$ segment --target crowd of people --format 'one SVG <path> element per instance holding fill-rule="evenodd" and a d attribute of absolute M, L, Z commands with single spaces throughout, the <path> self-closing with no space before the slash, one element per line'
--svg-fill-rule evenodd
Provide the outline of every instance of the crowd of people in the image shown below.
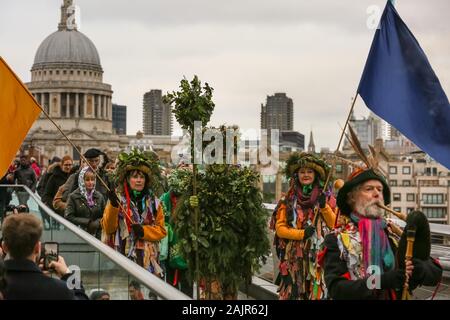
<path fill-rule="evenodd" d="M 398 299 L 406 283 L 409 292 L 421 285 L 437 285 L 442 275 L 442 268 L 425 248 L 415 259 L 404 261 L 405 234 L 393 231 L 394 223 L 384 217 L 384 210 L 378 206 L 390 204 L 390 188 L 382 174 L 375 168 L 357 168 L 344 184 L 334 188 L 328 182 L 330 165 L 316 155 L 305 153 L 292 153 L 286 164 L 285 172 L 290 187 L 279 201 L 273 213 L 270 226 L 275 233 L 274 245 L 279 262 L 279 272 L 275 282 L 279 287 L 279 298 L 285 300 L 362 299 Z M 186 245 L 184 222 L 179 211 L 205 207 L 217 197 L 211 188 L 193 197 L 186 181 L 192 174 L 190 166 L 182 166 L 165 175 L 155 154 L 136 150 L 120 153 L 117 160 L 111 160 L 99 149 L 89 149 L 83 154 L 87 162 L 76 166 L 70 156 L 54 157 L 47 168 L 40 168 L 35 159 L 22 156 L 12 164 L 1 180 L 0 184 L 21 184 L 38 193 L 45 204 L 55 212 L 113 248 L 153 274 L 163 279 L 189 296 L 193 296 L 193 280 L 185 249 L 181 250 L 181 241 Z M 42 221 L 31 215 L 17 213 L 6 216 L 12 197 L 7 188 L 0 188 L 0 217 L 2 224 L 2 242 L 0 256 L 7 258 L 0 266 L 6 273 L 0 276 L 0 299 L 88 299 L 82 287 L 71 291 L 64 282 L 71 275 L 62 257 L 51 263 L 51 268 L 62 280 L 49 279 L 40 268 L 42 229 L 59 228 L 42 209 Z M 144 299 L 139 283 L 134 281 L 129 286 L 130 297 L 136 300 Z M 17 189 L 16 193 L 19 205 L 26 209 L 29 195 L 26 191 Z M 110 300 L 109 292 L 97 290 L 90 295 L 93 300 Z M 209 173 L 216 178 L 231 176 L 231 171 L 214 168 Z M 243 230 L 244 234 L 260 233 L 260 243 L 266 241 L 267 235 L 263 229 Z M 415 212 L 412 216 L 426 229 L 428 222 L 422 212 Z M 218 208 L 223 217 L 234 205 L 225 201 Z M 228 287 L 218 275 L 207 275 L 214 280 L 220 279 L 219 286 Z M 236 232 L 241 240 L 245 238 L 234 225 L 230 232 Z M 368 278 L 378 276 L 373 287 L 368 285 Z M 229 297 L 236 298 L 236 289 L 230 290 Z M 251 216 L 251 205 L 244 214 Z M 214 297 L 225 298 L 225 292 Z M 211 239 L 209 246 L 215 245 Z M 240 252 L 238 259 L 243 260 Z M 217 190 L 224 193 L 228 190 Z"/>

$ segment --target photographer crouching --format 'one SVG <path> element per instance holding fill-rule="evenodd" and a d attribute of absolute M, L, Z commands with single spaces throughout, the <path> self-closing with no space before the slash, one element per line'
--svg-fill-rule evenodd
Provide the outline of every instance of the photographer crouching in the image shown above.
<path fill-rule="evenodd" d="M 57 261 L 50 262 L 48 266 L 50 270 L 42 272 L 43 265 L 38 265 L 41 255 L 41 244 L 40 240 L 43 227 L 41 221 L 33 215 L 25 214 L 14 214 L 7 217 L 4 221 L 2 227 L 2 233 L 3 237 L 2 248 L 8 258 L 4 262 L 6 273 L 4 279 L 6 284 L 3 290 L 3 298 L 7 300 L 87 300 L 88 298 L 85 294 L 82 286 L 78 289 L 69 289 L 66 282 L 72 274 L 69 270 L 63 258 L 59 255 Z M 56 279 L 49 277 L 49 271 L 57 275 L 61 279 Z"/>

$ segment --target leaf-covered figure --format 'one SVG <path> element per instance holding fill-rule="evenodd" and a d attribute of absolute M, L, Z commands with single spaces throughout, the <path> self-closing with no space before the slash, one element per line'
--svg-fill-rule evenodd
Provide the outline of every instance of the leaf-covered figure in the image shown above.
<path fill-rule="evenodd" d="M 234 166 L 221 166 L 220 170 L 216 170 L 216 165 L 206 166 L 206 171 L 198 173 L 198 204 L 201 214 L 198 242 L 199 246 L 199 264 L 201 284 L 204 288 L 203 298 L 210 299 L 236 299 L 239 285 L 250 282 L 252 276 L 266 260 L 270 248 L 269 244 L 267 227 L 268 215 L 263 206 L 261 192 L 257 187 L 259 175 L 251 169 Z M 194 232 L 193 216 L 194 211 L 190 203 L 192 192 L 191 186 L 181 198 L 176 210 L 177 224 L 176 228 L 181 242 L 181 249 L 188 264 L 188 269 L 192 278 L 195 264 L 195 257 L 194 250 L 197 239 Z"/>

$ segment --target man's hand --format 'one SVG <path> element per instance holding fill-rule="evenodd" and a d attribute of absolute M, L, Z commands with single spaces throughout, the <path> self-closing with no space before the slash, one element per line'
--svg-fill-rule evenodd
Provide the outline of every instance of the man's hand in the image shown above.
<path fill-rule="evenodd" d="M 387 219 L 387 225 L 388 231 L 392 234 L 396 234 L 394 235 L 401 236 L 403 232 L 403 231 L 397 224 L 390 219 Z"/>
<path fill-rule="evenodd" d="M 405 268 L 406 274 L 409 280 L 411 278 L 414 270 L 414 266 L 413 261 L 409 260 L 407 262 L 406 260 Z"/>
<path fill-rule="evenodd" d="M 197 196 L 191 196 L 189 199 L 190 206 L 193 208 L 194 208 L 198 207 L 199 201 Z"/>
<path fill-rule="evenodd" d="M 70 271 L 67 266 L 63 257 L 62 256 L 58 256 L 58 261 L 51 261 L 49 264 L 49 270 L 44 270 L 44 261 L 42 258 L 40 261 L 39 267 L 43 272 L 45 275 L 50 276 L 50 273 L 53 272 L 60 278 L 64 276 L 65 274 L 70 273 Z"/>

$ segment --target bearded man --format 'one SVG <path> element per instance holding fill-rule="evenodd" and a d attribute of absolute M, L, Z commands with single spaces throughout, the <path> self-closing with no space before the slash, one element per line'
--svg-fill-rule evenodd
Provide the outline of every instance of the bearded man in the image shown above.
<path fill-rule="evenodd" d="M 442 269 L 438 262 L 429 257 L 429 249 L 425 258 L 404 262 L 404 250 L 402 256 L 397 254 L 397 239 L 389 231 L 389 225 L 383 217 L 383 210 L 376 203 L 387 205 L 391 202 L 389 186 L 381 175 L 372 169 L 365 170 L 357 169 L 350 176 L 348 180 L 340 190 L 337 196 L 337 202 L 341 215 L 340 224 L 325 239 L 324 266 L 325 280 L 329 296 L 333 299 L 351 299 L 355 300 L 364 299 L 393 300 L 400 298 L 403 286 L 407 277 L 410 292 L 419 285 L 436 286 L 442 277 Z M 415 212 L 413 216 L 425 217 L 422 212 Z M 428 247 L 430 246 L 428 237 Z"/>

